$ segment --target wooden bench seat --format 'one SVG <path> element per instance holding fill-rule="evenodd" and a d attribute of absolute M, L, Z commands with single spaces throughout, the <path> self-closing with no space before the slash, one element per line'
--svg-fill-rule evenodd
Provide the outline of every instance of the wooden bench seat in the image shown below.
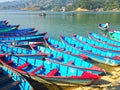
<path fill-rule="evenodd" d="M 71 59 L 70 61 L 66 63 L 66 65 L 70 65 L 74 63 L 73 62 Z"/>
<path fill-rule="evenodd" d="M 6 63 L 7 65 L 8 63 L 8 65 L 13 63 L 13 61 L 12 60 L 8 60 Z"/>
<path fill-rule="evenodd" d="M 66 51 L 65 53 L 67 54 L 71 54 L 71 51 Z"/>
<path fill-rule="evenodd" d="M 59 71 L 57 69 L 53 69 L 47 74 L 45 75 L 47 76 L 53 76 Z"/>
<path fill-rule="evenodd" d="M 36 72 L 42 68 L 43 68 L 43 65 L 42 65 L 38 67 L 31 72 L 29 73 L 34 74 L 36 73 L 34 72 Z"/>
<path fill-rule="evenodd" d="M 27 67 L 29 64 L 27 62 L 17 67 L 17 69 L 21 70 L 23 68 Z"/>
<path fill-rule="evenodd" d="M 54 59 L 56 60 L 62 60 L 63 58 L 64 57 L 60 56 L 56 58 Z"/>

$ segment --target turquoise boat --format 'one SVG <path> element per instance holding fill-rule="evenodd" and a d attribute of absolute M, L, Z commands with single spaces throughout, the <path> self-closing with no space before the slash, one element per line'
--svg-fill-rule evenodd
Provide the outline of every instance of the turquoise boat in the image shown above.
<path fill-rule="evenodd" d="M 87 45 L 76 41 L 68 37 L 62 36 L 60 37 L 62 41 L 63 42 L 73 48 L 77 50 L 81 51 L 81 53 L 82 53 L 90 58 L 95 61 L 109 65 L 113 66 L 117 66 L 120 65 L 120 59 L 118 55 L 117 57 L 114 53 L 110 52 L 105 52 L 101 50 L 97 49 Z"/>
<path fill-rule="evenodd" d="M 118 42 L 120 42 L 120 31 L 110 30 L 108 36 L 109 34 L 109 38 Z"/>
<path fill-rule="evenodd" d="M 0 64 L 0 90 L 34 90 L 28 81 L 21 75 L 15 71 L 14 70 L 14 69 L 9 68 L 5 66 L 1 66 Z"/>
<path fill-rule="evenodd" d="M 91 32 L 89 32 L 88 35 L 89 38 L 92 39 L 97 40 L 95 41 L 101 42 L 105 44 L 106 44 L 119 48 L 120 44 L 120 42 L 115 41 L 108 38 L 102 36 L 98 34 Z"/>
<path fill-rule="evenodd" d="M 88 57 L 84 55 L 84 54 L 79 51 L 74 49 L 75 48 L 71 48 L 67 45 L 55 40 L 49 38 L 45 38 L 45 42 L 47 46 L 51 49 L 53 50 L 50 50 L 47 48 L 42 47 L 38 46 L 37 45 L 37 50 L 40 50 L 42 52 L 51 54 L 50 53 L 54 56 L 50 58 L 48 59 L 55 59 L 54 57 L 55 54 L 58 58 L 59 57 L 57 61 L 58 61 L 63 64 L 68 63 L 66 62 L 70 62 L 73 63 L 68 65 L 73 66 L 74 66 L 74 67 L 82 69 L 88 71 L 86 72 L 90 72 L 96 74 L 101 74 L 105 72 L 104 70 L 97 66 L 91 63 L 87 62 L 88 61 Z M 64 60 L 59 60 L 61 58 Z M 72 57 L 75 56 L 77 57 Z M 47 56 L 46 58 L 48 58 Z M 70 56 L 71 55 L 73 56 Z M 66 59 L 67 58 L 69 59 Z"/>
<path fill-rule="evenodd" d="M 21 32 L 17 33 L 19 32 L 12 32 L 0 33 L 0 38 L 5 38 L 10 37 L 8 38 L 14 37 L 18 37 L 29 36 L 36 35 L 38 31 L 36 30 L 32 30 L 34 31 L 23 32 L 25 31 Z"/>
<path fill-rule="evenodd" d="M 92 39 L 92 40 L 88 38 L 83 37 L 75 34 L 72 34 L 73 39 L 81 43 L 86 44 L 95 48 L 105 51 L 111 51 L 111 52 L 120 54 L 120 48 L 109 45 L 101 42 L 96 41 Z"/>
<path fill-rule="evenodd" d="M 43 41 L 43 37 L 46 35 L 46 31 L 45 33 L 36 34 L 34 35 L 28 36 L 14 37 L 5 37 L 1 38 L 0 36 L 0 42 L 11 42 L 24 41 L 37 41 L 35 42 L 39 41 Z"/>
<path fill-rule="evenodd" d="M 107 33 L 110 39 L 120 42 L 120 31 L 112 30 L 106 30 L 109 32 Z M 100 30 L 105 31 L 106 29 L 105 27 L 104 29 L 104 24 L 100 24 L 99 23 L 98 28 L 100 28 Z"/>
<path fill-rule="evenodd" d="M 8 56 L 10 55 L 4 56 L 2 54 L 0 61 L 3 65 L 5 65 L 10 68 L 13 69 L 18 72 L 29 77 L 33 78 L 37 77 L 35 78 L 41 78 L 48 81 L 52 82 L 56 84 L 59 83 L 66 84 L 70 85 L 68 84 L 76 84 L 87 85 L 91 84 L 95 81 L 101 78 L 100 77 L 100 76 L 86 72 L 80 70 L 76 68 L 71 67 L 66 65 L 58 64 L 57 63 L 46 60 L 42 60 L 33 58 L 17 57 L 13 55 Z"/>
<path fill-rule="evenodd" d="M 79 68 L 81 70 L 91 72 L 94 74 L 100 74 L 104 73 L 104 70 L 92 64 L 85 61 L 80 58 L 69 55 L 59 52 L 52 50 L 51 50 L 48 48 L 43 47 L 39 46 L 36 46 L 35 44 L 35 48 L 33 45 L 33 49 L 32 50 L 28 49 L 27 49 L 16 47 L 9 46 L 5 45 L 1 45 L 0 47 L 1 51 L 1 53 L 3 53 L 7 55 L 12 55 L 10 54 L 17 56 L 32 58 L 37 58 L 41 59 L 39 58 L 43 59 L 41 58 L 49 59 L 52 63 L 53 61 L 64 65 L 68 65 L 73 67 L 75 68 Z M 67 63 L 70 62 L 72 63 Z"/>

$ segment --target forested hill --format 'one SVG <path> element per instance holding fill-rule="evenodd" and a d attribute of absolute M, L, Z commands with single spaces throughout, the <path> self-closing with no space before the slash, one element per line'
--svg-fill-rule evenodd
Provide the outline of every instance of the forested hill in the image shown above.
<path fill-rule="evenodd" d="M 104 10 L 109 10 L 116 9 L 120 9 L 120 0 L 79 0 L 78 2 L 74 3 L 75 4 L 71 7 L 74 9 L 79 8 L 77 7 L 84 8 L 90 10 L 94 10 L 102 8 Z"/>
<path fill-rule="evenodd" d="M 63 9 L 67 11 L 71 11 L 77 9 L 77 8 L 81 8 L 91 10 L 111 10 L 115 9 L 119 10 L 120 8 L 120 0 L 16 0 L 12 2 L 8 2 L 0 3 L 0 9 L 15 9 L 30 10 L 52 10 L 54 11 L 63 10 Z"/>
<path fill-rule="evenodd" d="M 70 4 L 71 5 L 77 1 L 80 1 L 78 0 L 16 0 L 12 2 L 8 2 L 0 3 L 0 9 L 19 9 L 24 8 L 22 9 L 26 8 L 31 9 L 35 9 L 33 8 L 40 10 L 51 10 L 51 9 L 55 10 L 59 10 L 63 7 L 65 7 Z"/>

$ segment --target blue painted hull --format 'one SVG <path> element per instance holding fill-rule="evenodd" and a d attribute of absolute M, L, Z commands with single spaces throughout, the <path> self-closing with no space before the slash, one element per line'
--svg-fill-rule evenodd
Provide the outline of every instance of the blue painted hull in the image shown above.
<path fill-rule="evenodd" d="M 0 81 L 0 89 L 3 90 L 3 89 L 6 90 L 33 90 L 32 86 L 31 86 L 27 80 L 18 73 L 16 72 L 12 69 L 8 69 L 7 67 L 1 66 L 0 65 L 1 74 L 0 72 L 1 76 L 0 74 L 0 79 L 7 77 L 9 78 L 7 78 L 2 81 Z M 13 82 L 15 85 L 12 86 Z"/>
<path fill-rule="evenodd" d="M 60 81 L 65 81 L 66 83 L 79 84 L 86 85 L 90 84 L 95 81 L 99 79 L 100 77 L 97 75 L 92 74 L 90 73 L 84 72 L 76 68 L 74 68 L 67 66 L 55 63 L 50 62 L 46 60 L 47 61 L 45 61 L 38 59 L 26 58 L 13 56 L 11 55 L 9 56 L 4 56 L 0 58 L 3 60 L 0 60 L 1 63 L 8 66 L 8 67 L 13 69 L 19 72 L 20 73 L 33 77 L 35 76 L 38 77 L 42 78 L 46 80 L 53 81 L 57 81 L 61 83 L 63 83 Z M 11 63 L 8 64 L 9 60 L 12 60 Z"/>
<path fill-rule="evenodd" d="M 77 50 L 81 51 L 81 53 L 86 55 L 90 58 L 101 63 L 107 64 L 112 66 L 116 66 L 120 65 L 120 61 L 118 58 L 118 60 L 113 58 L 116 56 L 111 57 L 113 56 L 106 57 L 108 56 L 104 55 L 106 56 L 103 55 L 107 52 L 101 52 L 101 55 L 97 50 L 95 54 L 95 51 L 94 53 L 91 51 L 96 50 L 96 49 L 91 48 L 93 49 L 87 47 L 90 47 L 88 46 L 87 45 L 84 50 L 84 48 L 80 46 L 76 46 L 78 45 L 82 45 L 83 46 L 83 44 L 82 44 L 71 39 L 67 37 L 61 37 L 61 40 L 66 44 L 76 49 Z M 110 55 L 113 54 L 108 52 L 109 56 Z M 89 49 L 85 49 L 87 48 L 88 48 Z M 85 46 L 85 43 L 84 45 Z"/>

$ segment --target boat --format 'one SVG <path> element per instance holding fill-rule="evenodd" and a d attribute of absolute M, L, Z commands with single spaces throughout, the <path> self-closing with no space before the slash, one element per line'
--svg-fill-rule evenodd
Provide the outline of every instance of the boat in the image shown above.
<path fill-rule="evenodd" d="M 120 31 L 112 30 L 108 30 L 108 35 L 110 39 L 120 42 Z M 105 30 L 107 29 L 103 27 L 105 25 L 103 24 L 99 24 L 98 27 L 99 28 L 104 31 Z"/>
<path fill-rule="evenodd" d="M 95 74 L 100 74 L 104 73 L 104 70 L 96 66 L 81 59 L 70 55 L 64 54 L 60 52 L 57 52 L 53 50 L 51 50 L 48 48 L 47 48 L 40 46 L 36 45 L 38 46 L 35 45 L 35 48 L 34 45 L 30 47 L 34 48 L 34 49 L 31 50 L 29 49 L 22 48 L 10 46 L 4 45 L 0 45 L 1 53 L 3 53 L 7 55 L 11 55 L 20 56 L 24 57 L 35 58 L 35 57 L 39 59 L 41 58 L 41 59 L 43 58 L 48 59 L 52 62 L 53 61 L 61 64 L 62 63 L 63 65 L 67 65 L 68 62 L 71 62 L 71 64 L 69 63 L 68 65 L 73 67 L 75 68 L 79 68 L 81 70 L 91 72 Z M 37 47 L 38 50 L 36 50 L 36 47 Z M 50 56 L 53 55 L 53 57 Z M 61 59 L 63 60 L 58 60 Z"/>
<path fill-rule="evenodd" d="M 24 28 L 20 29 L 16 29 L 6 33 L 16 33 L 21 32 L 19 33 L 26 32 L 30 32 L 35 30 L 35 28 Z"/>
<path fill-rule="evenodd" d="M 110 39 L 114 40 L 115 41 L 120 42 L 120 31 L 110 30 L 109 29 L 109 34 L 108 34 Z"/>
<path fill-rule="evenodd" d="M 77 68 L 80 68 L 82 70 L 96 74 L 101 74 L 105 73 L 105 70 L 102 69 L 97 66 L 94 65 L 94 64 L 87 62 L 86 58 L 87 59 L 88 59 L 87 56 L 83 55 L 85 54 L 79 53 L 81 52 L 72 48 L 67 45 L 63 44 L 62 43 L 55 40 L 49 38 L 45 38 L 45 42 L 48 47 L 52 49 L 53 50 L 50 50 L 47 48 L 42 47 L 38 46 L 37 45 L 37 50 L 40 50 L 41 52 L 50 54 L 50 53 L 54 56 L 50 57 L 52 56 L 45 57 L 47 58 L 53 60 L 51 61 L 56 61 L 56 58 L 58 62 L 64 64 L 66 64 L 67 62 L 71 62 L 74 64 L 69 64 L 69 66 L 73 66 Z M 79 57 L 72 57 L 74 56 L 78 56 Z M 73 56 L 71 56 L 72 54 Z"/>
<path fill-rule="evenodd" d="M 91 52 L 104 56 L 109 57 L 120 56 L 120 54 L 118 52 L 114 52 L 106 50 L 102 50 L 91 46 L 87 44 L 84 44 L 75 40 L 74 40 L 71 38 L 63 36 L 60 36 L 61 40 L 64 40 L 68 42 L 72 44 L 70 45 L 73 45 L 75 47 L 81 47 L 81 50 L 91 51 Z M 70 41 L 71 39 L 71 43 Z M 67 40 L 65 40 L 65 39 L 66 39 Z"/>
<path fill-rule="evenodd" d="M 87 59 L 89 58 L 83 54 L 80 54 L 80 51 L 76 50 L 73 48 L 72 48 L 69 46 L 59 41 L 46 37 L 44 37 L 45 44 L 51 49 L 56 51 L 60 52 L 74 56 L 80 57 L 80 58 L 84 60 Z"/>
<path fill-rule="evenodd" d="M 5 43 L 11 45 L 15 47 L 20 47 L 27 48 L 31 48 L 31 46 L 40 45 L 40 46 L 44 46 L 44 42 L 37 42 L 25 41 L 18 41 L 20 42 L 16 42 L 12 43 L 14 42 Z"/>
<path fill-rule="evenodd" d="M 4 38 L 9 37 L 18 37 L 25 36 L 29 36 L 37 34 L 38 31 L 36 30 L 32 30 L 34 31 L 23 32 L 25 31 L 21 32 L 17 33 L 19 32 L 12 32 L 0 33 L 0 38 L 2 38 L 6 37 Z"/>
<path fill-rule="evenodd" d="M 44 33 L 36 34 L 31 36 L 27 36 L 15 37 L 6 37 L 0 38 L 0 42 L 11 42 L 24 41 L 35 41 L 35 42 L 39 41 L 43 41 L 43 37 L 45 36 L 47 32 L 42 32 Z"/>
<path fill-rule="evenodd" d="M 88 37 L 91 39 L 93 39 L 99 42 L 101 42 L 105 44 L 112 45 L 110 46 L 118 47 L 119 49 L 120 43 L 120 42 L 115 41 L 108 38 L 102 36 L 98 34 L 92 32 L 88 32 Z"/>
<path fill-rule="evenodd" d="M 101 42 L 95 41 L 96 40 L 86 38 L 75 34 L 72 34 L 73 39 L 81 43 L 86 44 L 95 48 L 97 48 L 104 51 L 111 51 L 111 52 L 120 54 L 120 48 L 109 45 Z"/>
<path fill-rule="evenodd" d="M 35 90 L 33 88 L 27 80 L 21 75 L 15 71 L 13 70 L 15 69 L 6 68 L 8 67 L 4 66 L 0 65 L 0 90 Z"/>
<path fill-rule="evenodd" d="M 103 31 L 105 31 L 107 29 L 103 26 L 106 24 L 101 23 L 99 25 L 98 23 L 98 28 Z"/>
<path fill-rule="evenodd" d="M 85 44 L 80 43 L 68 37 L 62 36 L 60 36 L 60 37 L 62 41 L 63 42 L 68 45 L 76 49 L 77 50 L 81 51 L 81 53 L 82 53 L 90 58 L 95 61 L 109 65 L 113 66 L 117 66 L 120 65 L 120 57 L 111 52 L 105 52 L 101 50 L 94 48 Z"/>
<path fill-rule="evenodd" d="M 27 48 L 19 47 L 15 47 L 10 45 L 0 44 L 0 54 L 11 55 L 13 55 L 23 57 L 36 58 L 42 59 L 43 58 L 47 56 L 49 56 L 49 54 L 46 54 L 39 51 L 33 50 Z M 36 45 L 31 45 L 32 47 Z"/>
<path fill-rule="evenodd" d="M 0 28 L 0 33 L 4 33 L 10 31 L 17 29 L 13 27 L 7 27 L 5 28 Z"/>
<path fill-rule="evenodd" d="M 8 22 L 6 20 L 2 20 L 1 22 L 0 20 L 0 26 L 3 25 L 7 25 Z"/>
<path fill-rule="evenodd" d="M 41 78 L 48 81 L 52 82 L 56 84 L 59 83 L 72 84 L 76 84 L 87 85 L 91 84 L 95 81 L 101 78 L 100 77 L 100 76 L 86 72 L 80 70 L 76 68 L 73 68 L 69 66 L 55 63 L 51 62 L 47 60 L 42 60 L 33 58 L 17 57 L 13 55 L 8 56 L 7 54 L 7 56 L 2 54 L 3 55 L 0 55 L 1 58 L 0 61 L 3 65 L 5 65 L 10 68 L 13 69 L 18 72 L 22 74 L 32 78 L 36 77 Z"/>
<path fill-rule="evenodd" d="M 4 24 L 6 25 L 2 24 L 4 25 L 0 25 L 0 31 L 3 32 L 1 31 L 5 32 L 5 29 L 9 28 L 18 29 L 18 27 L 21 25 L 8 25 Z"/>

